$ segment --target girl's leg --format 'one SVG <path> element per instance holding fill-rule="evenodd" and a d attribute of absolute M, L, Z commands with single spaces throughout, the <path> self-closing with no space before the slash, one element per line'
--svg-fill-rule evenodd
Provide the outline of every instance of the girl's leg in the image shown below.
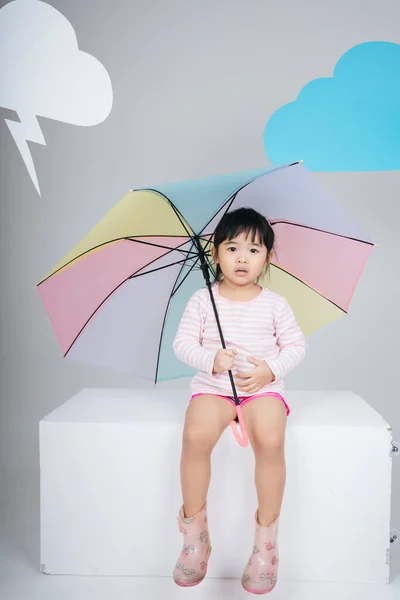
<path fill-rule="evenodd" d="M 258 499 L 258 509 L 256 513 L 255 534 L 253 551 L 243 574 L 242 585 L 249 592 L 256 594 L 264 594 L 270 592 L 275 586 L 277 582 L 279 563 L 278 538 L 279 518 L 286 476 L 286 469 L 284 453 L 284 441 L 287 417 L 286 408 L 281 399 L 271 396 L 264 396 L 253 399 L 243 406 L 243 415 L 251 444 L 254 450 L 256 464 L 255 477 Z"/>
<path fill-rule="evenodd" d="M 206 501 L 211 472 L 211 452 L 223 431 L 235 416 L 236 410 L 232 403 L 227 399 L 208 395 L 202 395 L 193 399 L 187 410 L 183 436 L 181 466 L 181 478 L 183 501 L 183 505 L 180 510 L 178 520 L 180 530 L 183 535 L 183 547 L 175 567 L 173 574 L 174 581 L 180 586 L 187 587 L 198 585 L 205 577 L 211 550 L 211 542 L 208 529 L 208 521 Z"/>
<path fill-rule="evenodd" d="M 211 474 L 211 453 L 222 433 L 225 429 L 236 416 L 235 406 L 228 400 L 217 396 L 202 395 L 194 398 L 187 409 L 183 434 L 181 464 L 181 481 L 184 511 L 186 517 L 190 517 L 196 514 L 205 504 L 207 497 Z"/>
<path fill-rule="evenodd" d="M 255 456 L 255 481 L 258 499 L 258 525 L 269 526 L 280 513 L 286 478 L 286 467 L 284 451 L 286 425 L 287 421 L 286 407 L 281 399 L 271 396 L 264 396 L 253 399 L 242 407 L 243 415 L 249 437 Z"/>

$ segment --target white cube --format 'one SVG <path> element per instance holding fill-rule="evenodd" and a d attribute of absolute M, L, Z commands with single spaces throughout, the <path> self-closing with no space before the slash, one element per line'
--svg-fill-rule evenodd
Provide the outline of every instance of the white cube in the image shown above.
<path fill-rule="evenodd" d="M 41 519 L 41 571 L 50 574 L 129 576 L 170 576 L 183 545 L 176 519 L 181 503 L 179 467 L 183 421 L 189 395 L 187 389 L 153 389 L 144 390 L 84 389 L 40 421 Z M 279 544 L 280 556 L 280 578 L 290 580 L 385 583 L 389 582 L 392 429 L 375 410 L 353 392 L 307 392 L 287 392 L 287 402 L 291 408 L 286 435 L 287 478 L 280 520 Z M 240 448 L 228 427 L 211 456 L 213 473 L 208 500 L 210 532 L 213 548 L 208 571 L 208 577 L 240 578 L 253 548 L 254 516 L 257 504 L 254 482 L 254 458 L 251 447 Z"/>

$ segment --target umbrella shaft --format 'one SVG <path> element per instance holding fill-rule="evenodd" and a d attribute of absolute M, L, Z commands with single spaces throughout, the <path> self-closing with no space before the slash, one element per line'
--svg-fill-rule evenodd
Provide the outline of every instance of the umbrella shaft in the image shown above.
<path fill-rule="evenodd" d="M 223 348 L 226 349 L 226 346 L 223 334 L 215 301 L 214 297 L 212 292 L 208 266 L 206 260 L 204 250 L 201 244 L 198 235 L 194 239 L 195 244 L 199 253 L 201 268 L 210 296 L 216 320 L 221 342 Z M 234 398 L 236 405 L 240 404 L 237 394 L 232 372 L 230 369 L 228 373 L 233 393 Z"/>
<path fill-rule="evenodd" d="M 210 296 L 213 307 L 221 342 L 223 348 L 226 349 L 226 346 L 223 334 L 215 301 L 211 288 L 210 280 L 206 281 Z M 240 404 L 237 394 L 232 372 L 230 369 L 228 373 L 236 406 Z"/>

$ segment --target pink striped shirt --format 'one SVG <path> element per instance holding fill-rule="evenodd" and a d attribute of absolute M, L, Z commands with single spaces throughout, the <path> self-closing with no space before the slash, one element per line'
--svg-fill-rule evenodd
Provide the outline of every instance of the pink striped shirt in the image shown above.
<path fill-rule="evenodd" d="M 257 392 L 276 392 L 283 396 L 284 390 L 283 377 L 304 360 L 306 348 L 305 338 L 295 319 L 292 309 L 285 298 L 263 287 L 258 296 L 249 301 L 243 302 L 229 300 L 219 294 L 219 284 L 213 284 L 212 288 L 227 349 L 234 348 L 238 351 L 232 371 L 234 376 L 238 372 L 249 372 L 255 367 L 246 360 L 249 356 L 266 361 L 275 376 L 275 380 Z M 193 294 L 184 311 L 173 344 L 173 349 L 178 359 L 198 370 L 191 382 L 191 393 L 209 393 L 233 396 L 228 372 L 212 375 L 215 353 L 222 347 L 208 289 L 203 287 Z M 244 395 L 238 391 L 238 396 Z"/>

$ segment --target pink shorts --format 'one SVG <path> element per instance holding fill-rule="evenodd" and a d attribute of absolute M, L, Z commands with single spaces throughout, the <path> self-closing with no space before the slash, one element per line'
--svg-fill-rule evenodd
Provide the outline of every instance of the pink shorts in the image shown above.
<path fill-rule="evenodd" d="M 272 396 L 280 399 L 284 404 L 286 408 L 287 416 L 290 414 L 290 409 L 284 399 L 279 393 L 273 392 L 266 392 L 247 396 L 239 397 L 240 402 L 240 406 L 243 406 L 252 400 L 259 397 L 268 396 Z M 210 395 L 220 397 L 225 399 L 236 405 L 235 401 L 233 397 L 217 394 L 213 394 L 205 392 L 201 393 L 197 393 L 191 396 L 190 403 L 196 396 L 206 395 Z"/>

